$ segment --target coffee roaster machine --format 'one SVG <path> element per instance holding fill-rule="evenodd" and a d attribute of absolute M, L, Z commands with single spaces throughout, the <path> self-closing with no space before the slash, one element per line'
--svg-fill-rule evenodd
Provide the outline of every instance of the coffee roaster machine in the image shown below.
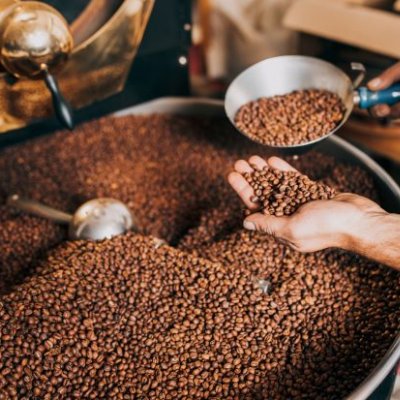
<path fill-rule="evenodd" d="M 74 0 L 70 1 L 54 0 L 39 2 L 12 0 L 0 0 L 0 28 L 2 39 L 0 77 L 0 145 L 13 143 L 62 128 L 65 123 L 63 113 L 66 105 L 70 108 L 74 124 L 160 96 L 185 96 L 189 94 L 188 73 L 188 53 L 191 37 L 191 3 L 184 0 Z M 59 92 L 54 96 L 43 72 L 43 66 L 50 71 Z"/>
<path fill-rule="evenodd" d="M 2 64 L 0 68 L 0 147 L 27 140 L 90 119 L 122 110 L 122 114 L 164 112 L 203 115 L 223 115 L 223 107 L 220 101 L 188 99 L 165 99 L 147 103 L 152 99 L 169 96 L 189 96 L 188 60 L 191 32 L 191 2 L 187 0 L 68 0 L 49 0 L 44 3 L 14 0 L 0 0 L 0 57 Z M 348 159 L 364 166 L 373 174 L 389 208 L 400 213 L 400 191 L 387 174 L 367 156 L 339 138 L 329 138 L 323 146 L 328 153 Z M 380 400 L 389 399 L 392 392 L 396 366 L 400 353 L 400 336 L 372 373 L 348 399 L 355 400 Z"/>

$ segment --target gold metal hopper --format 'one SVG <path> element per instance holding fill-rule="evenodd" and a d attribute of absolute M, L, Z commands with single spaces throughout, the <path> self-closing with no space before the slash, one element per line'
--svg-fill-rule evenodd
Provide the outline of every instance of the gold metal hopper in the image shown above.
<path fill-rule="evenodd" d="M 115 11 L 110 17 L 110 13 L 116 8 L 116 1 L 104 0 L 91 0 L 83 12 L 71 25 L 71 30 L 75 45 L 69 58 L 62 70 L 56 74 L 61 92 L 75 110 L 117 93 L 123 89 L 133 60 L 140 44 L 155 0 L 119 0 Z M 34 120 L 44 118 L 52 115 L 53 111 L 50 94 L 43 80 L 21 78 L 16 80 L 10 79 L 10 75 L 3 70 L 0 74 L 0 133 L 25 126 Z M 2 0 L 0 4 L 0 19 L 2 7 L 13 2 L 12 0 Z"/>

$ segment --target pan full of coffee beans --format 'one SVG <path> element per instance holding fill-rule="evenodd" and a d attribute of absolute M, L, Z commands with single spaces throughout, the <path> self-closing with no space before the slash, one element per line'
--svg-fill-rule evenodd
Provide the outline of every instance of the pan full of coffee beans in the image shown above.
<path fill-rule="evenodd" d="M 367 109 L 377 104 L 382 103 L 391 105 L 399 101 L 400 83 L 380 92 L 373 92 L 364 87 L 358 87 L 365 76 L 365 67 L 361 64 L 352 62 L 351 67 L 357 76 L 354 80 L 334 65 L 316 58 L 304 56 L 280 56 L 262 61 L 248 68 L 237 77 L 228 88 L 225 99 L 225 110 L 229 119 L 240 132 L 252 140 L 271 148 L 282 154 L 297 154 L 305 152 L 341 128 L 349 117 L 355 105 L 363 109 Z"/>
<path fill-rule="evenodd" d="M 308 254 L 299 253 L 267 236 L 243 229 L 243 206 L 225 179 L 236 160 L 256 154 L 266 158 L 266 148 L 241 136 L 224 116 L 223 102 L 192 99 L 164 98 L 76 126 L 74 133 L 62 131 L 0 150 L 0 400 L 135 399 L 162 400 L 276 400 L 283 399 L 366 400 L 399 360 L 400 273 L 351 253 L 335 249 Z M 256 189 L 261 207 L 268 213 L 289 215 L 305 200 L 331 197 L 334 192 L 352 191 L 376 200 L 388 211 L 400 212 L 400 190 L 387 174 L 366 155 L 338 137 L 330 137 L 317 149 L 288 162 L 307 176 L 260 171 L 247 178 Z M 68 228 L 5 205 L 7 194 L 16 193 L 71 213 L 88 199 L 109 197 L 123 201 L 135 217 L 135 230 L 100 241 L 68 240 Z"/>

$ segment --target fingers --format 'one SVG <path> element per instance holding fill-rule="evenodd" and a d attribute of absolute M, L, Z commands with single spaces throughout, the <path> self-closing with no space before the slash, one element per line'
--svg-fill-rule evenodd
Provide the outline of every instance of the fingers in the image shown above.
<path fill-rule="evenodd" d="M 265 233 L 274 236 L 281 238 L 285 238 L 285 231 L 289 221 L 289 217 L 282 217 L 268 216 L 260 213 L 256 213 L 251 215 L 246 218 L 243 225 L 245 229 L 249 230 L 253 230 Z"/>
<path fill-rule="evenodd" d="M 387 117 L 393 119 L 400 118 L 400 103 L 397 103 L 397 104 L 391 107 L 385 104 L 381 104 L 377 105 L 372 108 L 371 109 L 371 113 L 374 117 L 378 118 L 382 118 Z"/>
<path fill-rule="evenodd" d="M 369 89 L 374 91 L 379 90 L 385 89 L 390 86 L 394 83 L 400 80 L 400 63 L 397 63 L 383 72 L 382 74 L 375 78 L 370 81 L 367 85 Z"/>
<path fill-rule="evenodd" d="M 386 89 L 387 88 L 398 81 L 400 81 L 400 62 L 385 70 L 382 74 L 370 81 L 367 85 L 369 89 L 374 91 Z M 382 118 L 386 117 L 393 118 L 400 118 L 400 107 L 398 104 L 392 107 L 392 108 L 385 104 L 379 104 L 371 109 L 371 114 L 375 117 Z"/>
<path fill-rule="evenodd" d="M 228 176 L 228 181 L 232 187 L 237 193 L 248 208 L 253 211 L 258 209 L 259 205 L 251 200 L 254 195 L 254 191 L 243 175 L 247 173 L 252 173 L 256 169 L 262 170 L 264 168 L 270 166 L 270 167 L 284 171 L 296 171 L 292 166 L 283 160 L 277 157 L 272 157 L 268 159 L 268 162 L 259 156 L 255 155 L 249 158 L 248 162 L 244 160 L 238 160 L 234 166 L 235 171 L 230 173 Z"/>
<path fill-rule="evenodd" d="M 253 172 L 253 168 L 251 167 L 247 161 L 243 160 L 237 160 L 234 166 L 235 171 L 236 171 L 241 174 L 249 173 Z"/>
<path fill-rule="evenodd" d="M 283 171 L 296 171 L 292 166 L 282 159 L 274 156 L 275 157 L 270 157 L 267 161 L 259 156 L 256 155 L 249 158 L 249 164 L 253 166 L 258 169 L 262 169 L 265 167 L 269 167 L 267 166 Z"/>
<path fill-rule="evenodd" d="M 298 171 L 285 161 L 277 157 L 270 157 L 268 160 L 268 165 L 273 168 L 276 169 L 283 171 Z"/>
<path fill-rule="evenodd" d="M 377 118 L 381 118 L 389 116 L 391 112 L 391 108 L 388 105 L 384 104 L 379 104 L 373 107 L 372 107 L 370 111 L 373 116 Z"/>
<path fill-rule="evenodd" d="M 268 161 L 257 155 L 254 155 L 249 158 L 248 162 L 244 160 L 238 160 L 235 164 L 234 169 L 238 172 L 242 174 L 246 173 L 250 173 L 257 169 L 261 170 L 266 167 L 271 167 L 275 169 L 278 169 L 282 171 L 298 171 L 288 163 L 282 159 L 278 157 L 274 156 L 269 158 Z"/>
<path fill-rule="evenodd" d="M 265 167 L 268 167 L 268 165 L 265 159 L 261 158 L 260 156 L 254 155 L 249 158 L 249 163 L 257 169 L 261 170 Z"/>
<path fill-rule="evenodd" d="M 246 173 L 251 173 L 254 171 L 247 161 L 243 160 L 238 160 L 234 166 L 235 171 L 228 175 L 228 180 L 231 185 L 240 197 L 247 207 L 251 210 L 255 210 L 259 207 L 257 204 L 251 201 L 251 199 L 254 195 L 253 189 L 242 175 Z"/>
<path fill-rule="evenodd" d="M 234 166 L 235 172 L 230 173 L 228 176 L 228 181 L 232 187 L 237 193 L 245 204 L 250 210 L 256 210 L 260 207 L 250 199 L 254 196 L 254 192 L 252 188 L 243 176 L 243 174 L 250 173 L 254 172 L 254 168 L 258 169 L 262 169 L 267 164 L 265 160 L 258 156 L 251 156 L 248 162 L 244 160 L 238 160 Z"/>
<path fill-rule="evenodd" d="M 228 181 L 232 187 L 240 197 L 246 206 L 251 210 L 255 210 L 259 207 L 257 204 L 251 201 L 251 198 L 254 194 L 252 187 L 248 183 L 244 177 L 240 173 L 235 171 L 236 172 L 231 172 L 228 176 Z"/>

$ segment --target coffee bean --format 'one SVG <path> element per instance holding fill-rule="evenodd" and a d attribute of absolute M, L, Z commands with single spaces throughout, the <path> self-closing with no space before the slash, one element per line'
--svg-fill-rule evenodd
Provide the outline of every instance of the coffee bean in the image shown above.
<path fill-rule="evenodd" d="M 236 114 L 235 121 L 237 128 L 258 142 L 273 146 L 290 146 L 310 142 L 324 136 L 334 129 L 343 119 L 345 112 L 345 107 L 340 97 L 336 94 L 326 90 L 313 89 L 295 91 L 288 94 L 260 98 L 243 105 Z"/>
<path fill-rule="evenodd" d="M 336 193 L 334 189 L 322 183 L 318 183 L 313 181 L 306 176 L 294 171 L 281 171 L 265 167 L 262 174 L 256 169 L 251 173 L 244 174 L 245 178 L 254 191 L 258 187 L 263 187 L 263 189 L 257 191 L 262 193 L 256 197 L 265 199 L 260 204 L 263 214 L 280 216 L 293 214 L 299 207 L 308 201 L 322 199 L 330 199 L 334 197 Z M 285 192 L 285 197 L 281 194 Z"/>
<path fill-rule="evenodd" d="M 131 233 L 99 242 L 67 241 L 65 230 L 53 223 L 0 206 L 0 399 L 34 398 L 115 399 L 194 399 L 345 398 L 375 367 L 397 335 L 400 306 L 400 278 L 394 271 L 343 251 L 328 250 L 312 254 L 301 254 L 278 243 L 272 238 L 242 229 L 241 204 L 224 179 L 235 160 L 255 153 L 263 155 L 261 148 L 240 137 L 233 143 L 235 132 L 228 123 L 218 118 L 195 118 L 156 115 L 105 118 L 78 126 L 73 134 L 62 132 L 4 150 L 0 154 L 0 200 L 15 191 L 67 211 L 73 211 L 82 201 L 95 197 L 115 197 L 130 205 L 141 233 Z M 301 177 L 277 173 L 270 180 L 269 171 L 258 171 L 256 176 L 248 176 L 265 195 L 259 197 L 259 206 L 269 201 L 267 212 L 289 212 L 310 199 L 309 193 L 326 194 L 321 183 L 339 191 L 352 191 L 373 198 L 376 194 L 373 181 L 361 168 L 336 162 L 332 157 L 313 152 L 289 161 L 309 176 L 313 184 Z M 163 237 L 170 245 L 156 246 L 154 237 Z"/>

